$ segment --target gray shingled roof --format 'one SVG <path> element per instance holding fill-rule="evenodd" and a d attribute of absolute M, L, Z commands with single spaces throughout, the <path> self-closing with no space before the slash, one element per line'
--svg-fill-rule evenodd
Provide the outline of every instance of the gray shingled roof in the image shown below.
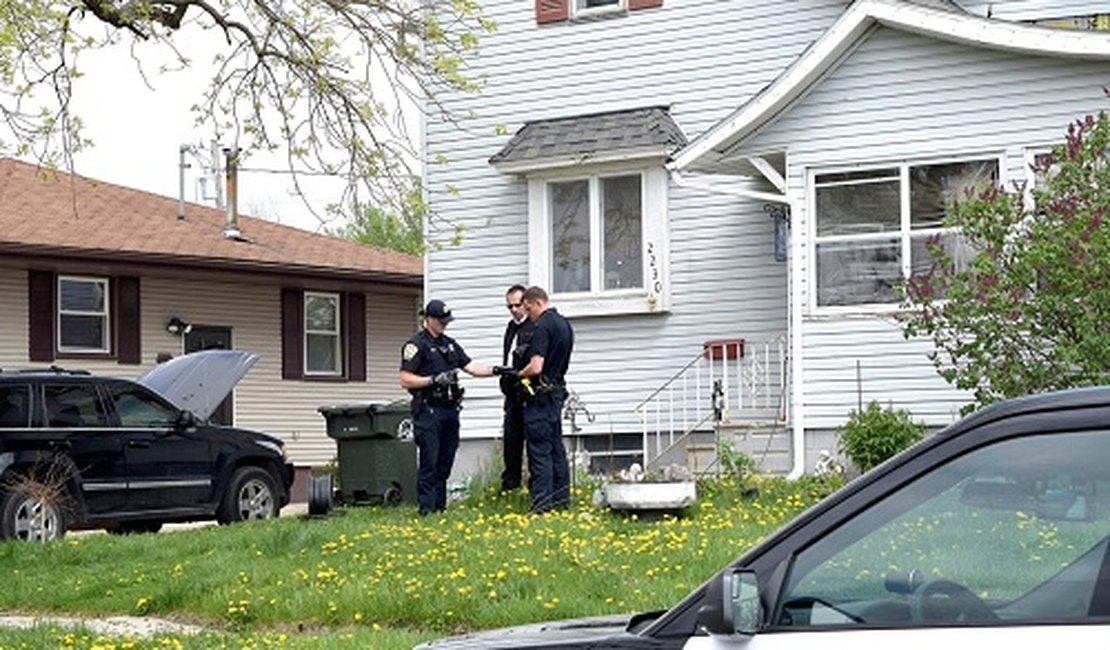
<path fill-rule="evenodd" d="M 648 107 L 644 108 L 526 122 L 503 148 L 488 160 L 492 164 L 569 157 L 655 147 L 671 151 L 686 145 L 688 140 L 670 116 L 668 107 Z"/>

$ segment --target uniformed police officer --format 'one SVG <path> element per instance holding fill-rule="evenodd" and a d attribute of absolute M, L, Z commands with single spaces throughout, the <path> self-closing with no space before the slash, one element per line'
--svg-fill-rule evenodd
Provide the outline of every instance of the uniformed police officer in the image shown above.
<path fill-rule="evenodd" d="M 561 414 L 567 395 L 565 379 L 574 343 L 573 329 L 568 321 L 548 304 L 548 294 L 540 287 L 532 286 L 523 293 L 523 305 L 534 325 L 528 352 L 529 362 L 518 374 L 528 382 L 524 408 L 524 421 L 530 478 L 529 483 L 533 512 L 545 512 L 554 508 L 566 508 L 569 504 L 569 467 L 562 435 Z"/>
<path fill-rule="evenodd" d="M 459 413 L 463 391 L 458 382 L 458 373 L 460 369 L 473 376 L 488 377 L 494 374 L 494 368 L 472 360 L 458 343 L 444 334 L 445 328 L 455 318 L 442 300 L 430 300 L 423 311 L 424 327 L 404 344 L 399 378 L 401 386 L 413 395 L 411 407 L 415 439 L 419 452 L 418 481 L 418 506 L 421 515 L 444 510 L 446 506 L 446 485 L 459 444 Z"/>

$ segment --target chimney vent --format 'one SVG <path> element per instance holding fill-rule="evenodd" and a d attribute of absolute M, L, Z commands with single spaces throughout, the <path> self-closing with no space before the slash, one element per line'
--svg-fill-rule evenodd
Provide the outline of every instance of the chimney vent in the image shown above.
<path fill-rule="evenodd" d="M 226 157 L 226 186 L 227 200 L 226 213 L 227 217 L 223 234 L 225 238 L 241 240 L 243 237 L 238 225 L 237 198 L 237 175 L 240 149 L 236 147 L 222 149 Z"/>

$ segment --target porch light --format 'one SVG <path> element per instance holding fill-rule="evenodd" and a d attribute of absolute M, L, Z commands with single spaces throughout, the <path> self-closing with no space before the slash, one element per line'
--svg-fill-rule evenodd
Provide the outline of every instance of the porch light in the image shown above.
<path fill-rule="evenodd" d="M 166 327 L 167 332 L 173 335 L 182 335 L 187 334 L 192 330 L 192 325 L 175 316 L 173 317 L 167 322 Z"/>

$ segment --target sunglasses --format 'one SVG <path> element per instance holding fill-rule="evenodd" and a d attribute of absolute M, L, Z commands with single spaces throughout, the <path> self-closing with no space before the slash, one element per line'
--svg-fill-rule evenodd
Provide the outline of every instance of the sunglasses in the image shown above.
<path fill-rule="evenodd" d="M 523 302 L 518 302 L 516 303 L 507 303 L 506 306 L 508 309 L 519 308 L 523 306 Z"/>

